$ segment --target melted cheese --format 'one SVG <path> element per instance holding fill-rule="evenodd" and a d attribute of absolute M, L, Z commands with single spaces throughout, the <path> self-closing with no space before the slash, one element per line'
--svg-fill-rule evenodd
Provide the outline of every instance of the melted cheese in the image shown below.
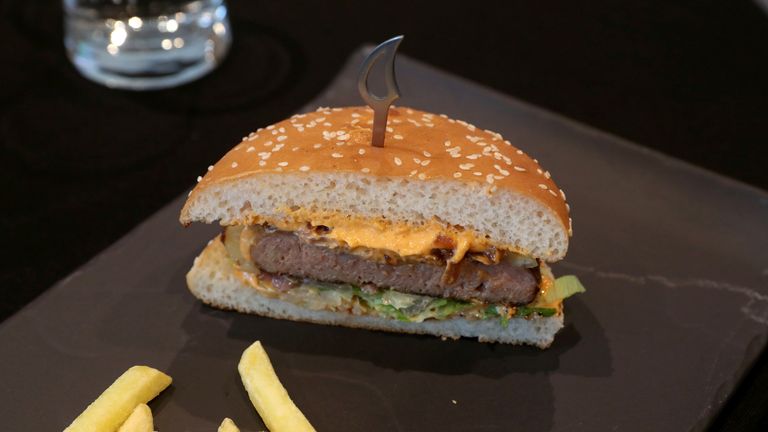
<path fill-rule="evenodd" d="M 468 251 L 483 251 L 489 246 L 487 240 L 472 230 L 460 230 L 434 220 L 422 225 L 411 225 L 386 221 L 356 220 L 341 217 L 331 218 L 314 218 L 310 217 L 301 222 L 295 221 L 266 221 L 282 230 L 297 231 L 306 227 L 307 220 L 313 226 L 325 225 L 332 229 L 321 237 L 344 243 L 350 248 L 362 247 L 389 250 L 403 257 L 428 255 L 435 248 L 446 248 L 437 241 L 440 237 L 451 239 L 453 246 L 453 254 L 449 261 L 455 263 L 459 262 Z"/>

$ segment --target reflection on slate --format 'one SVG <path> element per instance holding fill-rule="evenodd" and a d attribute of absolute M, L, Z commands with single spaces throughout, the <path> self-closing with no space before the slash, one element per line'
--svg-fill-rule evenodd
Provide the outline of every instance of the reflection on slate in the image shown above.
<path fill-rule="evenodd" d="M 595 430 L 654 431 L 701 429 L 709 423 L 765 343 L 768 318 L 768 270 L 762 260 L 768 239 L 768 197 L 762 192 L 704 172 L 492 92 L 402 57 L 398 58 L 398 76 L 404 96 L 401 104 L 444 113 L 502 133 L 542 162 L 568 194 L 573 210 L 575 236 L 567 259 L 554 267 L 557 274 L 577 273 L 589 291 L 566 302 L 566 325 L 549 350 L 391 334 L 266 319 L 207 308 L 186 292 L 184 276 L 196 254 L 218 230 L 216 226 L 179 227 L 177 217 L 184 197 L 180 197 L 102 254 L 0 326 L 0 346 L 13 348 L 14 355 L 0 357 L 0 401 L 6 410 L 4 426 L 11 430 L 60 430 L 113 378 L 132 364 L 148 364 L 168 372 L 174 379 L 173 388 L 152 404 L 158 430 L 213 430 L 225 415 L 234 419 L 245 431 L 264 428 L 242 388 L 236 369 L 240 354 L 254 339 L 262 340 L 285 387 L 318 430 L 419 431 Z M 353 56 L 327 94 L 308 106 L 359 104 L 354 85 L 361 52 Z"/>

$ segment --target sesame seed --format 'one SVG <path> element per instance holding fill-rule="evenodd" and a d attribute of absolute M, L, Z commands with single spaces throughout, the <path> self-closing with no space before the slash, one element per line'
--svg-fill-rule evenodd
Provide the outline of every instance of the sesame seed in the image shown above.
<path fill-rule="evenodd" d="M 556 197 L 558 196 L 557 193 L 550 189 L 550 190 L 547 191 L 553 196 Z"/>
<path fill-rule="evenodd" d="M 427 166 L 432 161 L 430 160 L 425 160 L 423 161 L 422 161 L 420 165 L 423 166 Z"/>
<path fill-rule="evenodd" d="M 283 135 L 279 136 L 277 138 L 278 143 L 279 142 L 281 142 L 287 139 L 287 136 Z"/>
<path fill-rule="evenodd" d="M 245 151 L 247 152 L 251 152 L 255 151 L 255 147 L 251 146 Z"/>
<path fill-rule="evenodd" d="M 427 176 L 423 173 L 419 173 L 418 176 L 418 177 L 420 180 L 424 180 L 426 177 Z"/>
<path fill-rule="evenodd" d="M 476 127 L 474 125 L 470 124 L 468 124 L 467 127 L 470 131 L 475 131 Z"/>
<path fill-rule="evenodd" d="M 327 127 L 333 126 L 332 125 L 332 123 L 328 122 L 324 122 L 323 125 Z"/>
<path fill-rule="evenodd" d="M 283 171 L 282 167 L 278 167 L 273 170 L 277 172 L 281 172 Z"/>
<path fill-rule="evenodd" d="M 285 133 L 286 131 L 284 127 L 281 127 L 278 129 L 280 133 Z"/>
<path fill-rule="evenodd" d="M 455 172 L 453 175 L 454 178 L 460 178 L 462 175 L 462 173 L 460 172 Z"/>
<path fill-rule="evenodd" d="M 386 127 L 386 131 L 392 133 L 394 131 L 392 127 Z"/>
<path fill-rule="evenodd" d="M 473 172 L 473 175 L 478 176 L 482 176 L 482 173 L 480 172 Z"/>
<path fill-rule="evenodd" d="M 461 157 L 461 154 L 457 153 L 452 153 L 450 154 L 452 158 L 457 158 Z"/>
<path fill-rule="evenodd" d="M 402 122 L 402 120 L 398 119 L 392 119 L 392 123 L 395 124 L 401 124 Z"/>
<path fill-rule="evenodd" d="M 198 176 L 197 179 L 198 184 L 202 179 L 202 176 Z"/>
<path fill-rule="evenodd" d="M 401 140 L 403 139 L 403 136 L 398 134 L 397 134 L 393 136 L 394 139 Z"/>
<path fill-rule="evenodd" d="M 252 141 L 258 138 L 258 135 L 256 135 L 252 133 L 248 138 L 248 141 Z"/>
<path fill-rule="evenodd" d="M 543 174 L 543 171 L 539 168 L 537 168 L 538 175 L 539 174 Z"/>
<path fill-rule="evenodd" d="M 295 152 L 299 150 L 299 148 L 300 147 L 296 146 L 292 148 L 292 151 Z"/>
<path fill-rule="evenodd" d="M 369 173 L 370 171 L 370 169 L 366 167 L 365 167 L 360 170 L 364 173 Z"/>
<path fill-rule="evenodd" d="M 407 114 L 412 114 L 415 112 L 411 109 L 410 108 L 406 109 Z"/>
<path fill-rule="evenodd" d="M 433 156 L 431 154 L 431 153 L 425 150 L 426 151 L 423 151 L 424 156 L 429 157 Z"/>
<path fill-rule="evenodd" d="M 440 117 L 443 118 L 447 118 L 447 115 L 443 114 L 439 114 Z"/>
<path fill-rule="evenodd" d="M 431 128 L 434 127 L 434 124 L 432 123 L 425 123 L 425 127 L 426 126 Z"/>
<path fill-rule="evenodd" d="M 315 121 L 320 122 L 326 121 L 324 120 L 327 118 L 323 117 L 318 117 L 320 118 L 316 118 Z"/>
<path fill-rule="evenodd" d="M 313 148 L 318 149 L 322 147 L 322 144 L 321 143 L 317 143 L 313 145 Z"/>
<path fill-rule="evenodd" d="M 304 127 L 300 127 L 296 129 L 300 132 L 303 132 L 304 131 Z"/>
<path fill-rule="evenodd" d="M 305 172 L 310 170 L 310 167 L 308 166 L 301 166 L 299 169 L 300 171 Z"/>
<path fill-rule="evenodd" d="M 273 143 L 272 141 L 266 141 L 264 144 L 265 147 L 268 147 L 274 144 Z"/>
<path fill-rule="evenodd" d="M 274 129 L 276 130 L 272 130 L 272 135 L 276 135 L 278 134 L 278 130 Z"/>
<path fill-rule="evenodd" d="M 352 113 L 351 116 L 355 118 L 360 117 L 360 114 L 358 113 Z"/>
<path fill-rule="evenodd" d="M 481 137 L 467 135 L 466 138 L 473 143 L 477 143 L 480 139 L 481 141 Z"/>
<path fill-rule="evenodd" d="M 468 159 L 473 160 L 477 159 L 483 155 L 477 154 L 472 154 L 465 157 Z"/>
<path fill-rule="evenodd" d="M 281 150 L 284 146 L 284 144 L 276 144 L 271 151 L 273 152 L 277 152 Z"/>
<path fill-rule="evenodd" d="M 544 174 L 545 178 L 550 179 L 551 177 L 550 173 L 547 171 L 545 171 Z"/>
<path fill-rule="evenodd" d="M 235 152 L 236 151 L 240 149 L 241 147 L 242 146 L 238 145 L 234 147 Z"/>
<path fill-rule="evenodd" d="M 355 124 L 359 123 L 360 120 L 359 119 L 355 119 L 351 121 L 351 125 L 357 125 Z"/>
<path fill-rule="evenodd" d="M 450 140 L 446 140 L 444 143 L 444 146 L 449 147 L 451 146 L 451 142 Z"/>
<path fill-rule="evenodd" d="M 493 184 L 494 182 L 494 178 L 493 174 L 488 174 L 486 177 L 486 182 L 490 183 L 488 184 Z"/>
<path fill-rule="evenodd" d="M 565 205 L 568 212 L 570 212 L 570 206 L 567 202 Z"/>
<path fill-rule="evenodd" d="M 212 171 L 214 167 L 215 166 L 211 165 L 209 166 L 208 166 L 207 170 L 210 171 Z"/>
<path fill-rule="evenodd" d="M 456 120 L 452 119 L 448 119 L 448 122 L 454 124 L 452 123 L 456 123 Z"/>
<path fill-rule="evenodd" d="M 422 125 L 417 121 L 409 118 L 409 119 L 406 120 L 408 121 L 414 125 L 414 126 L 419 127 Z"/>
<path fill-rule="evenodd" d="M 566 200 L 566 196 L 563 190 L 561 188 L 560 193 L 560 194 L 562 198 L 565 201 Z"/>
<path fill-rule="evenodd" d="M 238 165 L 238 163 L 236 162 L 232 162 L 231 166 L 232 168 L 236 168 Z"/>
<path fill-rule="evenodd" d="M 417 172 L 417 170 L 413 170 L 410 172 L 410 176 L 412 176 L 416 174 Z"/>
<path fill-rule="evenodd" d="M 470 163 L 459 164 L 459 168 L 463 170 L 468 170 L 474 167 L 474 164 Z"/>
<path fill-rule="evenodd" d="M 547 185 L 543 184 L 538 184 L 538 187 L 544 190 L 547 190 L 548 189 Z"/>
<path fill-rule="evenodd" d="M 364 151 L 366 150 L 362 148 L 358 150 L 358 152 L 360 155 L 364 155 L 366 151 Z"/>
<path fill-rule="evenodd" d="M 524 154 L 523 151 L 518 149 L 517 151 L 516 149 L 516 153 L 519 155 L 523 155 Z"/>
<path fill-rule="evenodd" d="M 260 166 L 264 166 L 266 165 L 266 161 L 262 160 L 260 161 L 259 161 L 258 165 Z"/>
<path fill-rule="evenodd" d="M 343 110 L 340 108 L 332 108 L 332 111 L 338 112 Z"/>
<path fill-rule="evenodd" d="M 281 167 L 284 167 L 288 165 L 288 162 L 282 161 L 284 162 L 279 162 L 277 165 Z"/>
<path fill-rule="evenodd" d="M 330 155 L 334 158 L 341 158 L 344 156 L 340 153 L 335 152 L 337 153 L 332 153 L 332 155 Z"/>
<path fill-rule="evenodd" d="M 271 130 L 275 128 L 275 126 L 274 125 L 270 125 L 265 129 L 270 130 Z"/>
<path fill-rule="evenodd" d="M 413 160 L 416 164 L 420 164 L 421 163 L 421 159 L 419 158 L 413 158 Z"/>
<path fill-rule="evenodd" d="M 400 158 L 396 157 L 394 157 L 394 163 L 399 166 L 402 165 L 402 162 Z"/>
<path fill-rule="evenodd" d="M 265 129 L 263 128 L 258 128 L 256 132 L 257 132 L 257 133 L 262 131 L 263 130 Z"/>

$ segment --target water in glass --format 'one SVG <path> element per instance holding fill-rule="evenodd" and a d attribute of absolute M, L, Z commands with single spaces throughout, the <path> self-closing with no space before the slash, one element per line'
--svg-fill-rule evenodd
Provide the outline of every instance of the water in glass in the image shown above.
<path fill-rule="evenodd" d="M 221 0 L 64 0 L 65 22 L 65 43 L 68 55 L 75 66 L 85 77 L 111 87 L 138 90 L 145 90 L 172 87 L 197 79 L 210 71 L 223 60 L 231 43 L 231 35 L 226 4 Z"/>

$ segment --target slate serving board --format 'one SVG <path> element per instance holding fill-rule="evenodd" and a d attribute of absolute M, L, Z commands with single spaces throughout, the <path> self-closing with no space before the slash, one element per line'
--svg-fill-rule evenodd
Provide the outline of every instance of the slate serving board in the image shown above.
<path fill-rule="evenodd" d="M 567 259 L 554 267 L 557 274 L 577 273 L 589 292 L 566 302 L 566 325 L 550 350 L 483 344 L 468 340 L 452 341 L 279 321 L 210 309 L 197 302 L 185 289 L 184 275 L 195 256 L 218 229 L 211 226 L 180 227 L 176 219 L 184 197 L 180 197 L 0 326 L 0 401 L 3 430 L 61 430 L 114 378 L 132 364 L 149 364 L 172 375 L 175 384 L 151 404 L 159 431 L 213 431 L 224 416 L 232 417 L 245 432 L 266 429 L 248 401 L 235 369 L 240 354 L 254 339 L 262 340 L 292 397 L 319 430 L 412 431 L 602 430 L 673 431 L 703 428 L 708 424 L 766 343 L 768 321 L 768 193 L 729 180 L 573 122 L 400 56 L 397 68 L 404 98 L 398 103 L 446 114 L 501 133 L 542 162 L 566 191 L 573 210 L 575 233 Z M 364 49 L 353 55 L 328 91 L 307 106 L 360 104 L 354 81 Z"/>

